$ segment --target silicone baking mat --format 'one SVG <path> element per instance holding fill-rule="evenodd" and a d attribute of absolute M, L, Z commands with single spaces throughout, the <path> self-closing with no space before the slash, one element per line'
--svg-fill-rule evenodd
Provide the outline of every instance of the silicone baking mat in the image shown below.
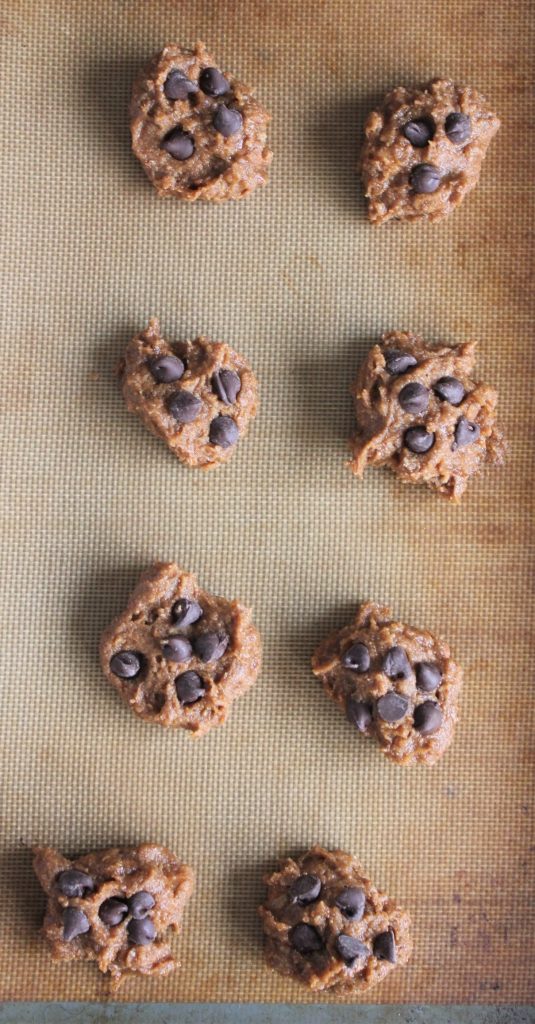
<path fill-rule="evenodd" d="M 532 882 L 533 607 L 528 563 L 533 540 L 533 123 L 530 4 L 518 2 L 253 2 L 22 2 L 2 4 L 4 333 L 3 696 L 1 995 L 7 999 L 102 999 L 107 991 L 94 965 L 52 965 L 36 933 L 45 902 L 30 868 L 29 843 L 49 843 L 68 853 L 147 839 L 167 844 L 194 867 L 199 881 L 180 937 L 172 942 L 184 966 L 163 982 L 130 980 L 118 996 L 128 1000 L 303 1001 L 320 998 L 264 969 L 257 912 L 262 874 L 279 857 L 317 842 L 355 852 L 375 880 L 413 913 L 415 948 L 412 964 L 365 997 L 371 1001 L 527 1001 L 534 995 L 529 904 Z M 344 467 L 351 412 L 348 387 L 361 358 L 383 329 L 411 328 L 433 341 L 479 340 L 478 374 L 499 389 L 502 421 L 512 444 L 508 464 L 476 481 L 458 509 L 422 489 L 404 488 L 386 471 L 370 471 L 359 484 Z M 142 569 L 156 559 L 175 560 L 197 573 L 203 586 L 250 603 L 264 638 L 265 670 L 251 693 L 236 704 L 226 725 L 198 741 L 149 726 L 128 713 L 98 669 L 99 632 L 120 609 Z M 239 72 L 273 113 L 271 184 L 243 203 L 197 208 L 158 200 L 129 150 L 126 110 L 132 77 L 148 56 L 170 39 L 191 43 L 202 37 L 223 67 Z M 343 624 L 364 597 L 390 604 L 397 616 L 445 635 L 466 672 L 456 743 L 438 767 L 400 770 L 352 730 L 309 672 L 310 653 L 326 631 Z M 488 95 L 503 120 L 476 192 L 443 225 L 369 227 L 354 168 L 365 114 L 387 88 L 440 75 L 472 83 Z M 113 371 L 124 344 L 154 314 L 170 339 L 207 335 L 227 340 L 250 359 L 262 383 L 262 411 L 230 464 L 209 474 L 185 470 L 124 408 Z"/>

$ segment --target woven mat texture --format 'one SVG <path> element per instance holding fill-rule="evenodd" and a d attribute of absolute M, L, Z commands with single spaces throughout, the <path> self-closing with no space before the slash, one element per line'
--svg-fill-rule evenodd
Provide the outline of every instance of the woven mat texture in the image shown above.
<path fill-rule="evenodd" d="M 413 962 L 365 998 L 376 1002 L 526 1002 L 535 996 L 530 898 L 533 892 L 533 606 L 529 558 L 533 548 L 533 152 L 535 110 L 532 75 L 533 9 L 529 1 L 305 0 L 298 2 L 67 0 L 58 3 L 11 0 L 1 9 L 3 337 L 2 434 L 3 494 L 1 548 L 3 568 L 0 993 L 4 999 L 103 999 L 107 990 L 93 964 L 52 966 L 37 933 L 44 902 L 26 848 L 41 841 L 71 853 L 117 843 L 163 842 L 194 866 L 199 882 L 175 948 L 184 966 L 163 982 L 132 980 L 121 989 L 120 1000 L 318 1001 L 306 991 L 263 967 L 257 911 L 263 874 L 278 858 L 317 842 L 356 853 L 374 879 L 414 914 Z M 478 374 L 499 388 L 501 419 L 513 446 L 508 464 L 475 482 L 459 509 L 377 470 L 358 483 L 343 466 L 352 416 L 348 388 L 360 359 L 383 329 L 411 328 L 433 341 L 479 340 Z M 200 740 L 150 727 L 129 714 L 98 670 L 99 633 L 120 609 L 142 569 L 156 559 L 175 560 L 198 574 L 202 586 L 251 604 L 264 639 L 265 669 L 253 691 L 235 706 L 226 726 Z M 271 184 L 243 203 L 197 208 L 158 200 L 130 152 L 126 110 L 132 78 L 141 64 L 166 41 L 192 42 L 203 38 L 220 63 L 250 82 L 273 115 Z M 365 597 L 389 604 L 399 617 L 445 635 L 465 670 L 462 716 L 455 745 L 435 769 L 398 769 L 352 730 L 309 672 L 310 653 L 326 631 L 343 624 Z M 476 193 L 443 225 L 369 227 L 354 168 L 365 115 L 386 89 L 440 75 L 477 85 L 491 100 L 503 120 Z M 228 341 L 249 358 L 261 381 L 262 408 L 252 430 L 229 465 L 209 474 L 186 470 L 126 411 L 113 375 L 123 345 L 155 314 L 169 339 L 207 335 Z"/>

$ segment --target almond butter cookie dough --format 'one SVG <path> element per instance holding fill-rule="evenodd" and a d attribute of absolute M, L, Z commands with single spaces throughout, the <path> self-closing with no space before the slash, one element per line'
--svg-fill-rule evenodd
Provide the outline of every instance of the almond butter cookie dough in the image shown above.
<path fill-rule="evenodd" d="M 171 196 L 190 202 L 201 200 L 216 202 L 242 198 L 266 182 L 272 154 L 267 145 L 268 112 L 253 96 L 250 89 L 227 71 L 223 73 L 202 42 L 198 42 L 192 51 L 171 43 L 155 56 L 134 84 L 130 108 L 132 147 L 146 174 L 160 196 Z"/>
<path fill-rule="evenodd" d="M 377 890 L 354 857 L 339 850 L 330 851 L 315 846 L 296 859 L 289 858 L 281 862 L 278 870 L 264 878 L 267 890 L 264 903 L 259 909 L 265 936 L 264 952 L 268 965 L 279 973 L 290 976 L 316 991 L 337 987 L 338 991 L 359 995 L 383 979 L 397 966 L 406 964 L 412 952 L 409 915 L 384 893 Z"/>
<path fill-rule="evenodd" d="M 178 459 L 188 466 L 211 469 L 229 460 L 258 410 L 258 385 L 255 376 L 246 360 L 223 342 L 213 342 L 202 336 L 193 341 L 178 342 L 171 345 L 162 337 L 158 318 L 152 318 L 146 329 L 130 341 L 118 369 L 123 395 L 128 409 L 139 416 L 151 433 L 163 440 Z"/>
<path fill-rule="evenodd" d="M 213 596 L 200 588 L 194 575 L 183 570 L 173 563 L 157 563 L 144 573 L 129 599 L 126 610 L 115 619 L 102 636 L 100 650 L 102 671 L 134 713 L 146 721 L 166 727 L 186 729 L 198 737 L 225 721 L 231 703 L 251 687 L 259 674 L 261 665 L 261 643 L 259 634 L 251 621 L 251 612 L 238 601 Z"/>
<path fill-rule="evenodd" d="M 473 88 L 455 85 L 451 80 L 435 79 L 422 89 L 397 88 L 387 94 L 380 109 L 371 112 L 365 124 L 365 138 L 361 163 L 363 184 L 368 203 L 368 217 L 373 224 L 381 224 L 391 219 L 437 221 L 449 214 L 478 183 L 483 161 L 490 143 L 500 126 L 500 121 L 489 107 L 484 97 Z"/>
<path fill-rule="evenodd" d="M 327 695 L 344 710 L 347 718 L 357 731 L 376 740 L 385 756 L 402 765 L 417 763 L 431 765 L 438 761 L 452 741 L 457 715 L 457 698 L 462 685 L 462 670 L 452 659 L 448 645 L 429 631 L 417 629 L 392 618 L 389 608 L 367 601 L 359 607 L 353 621 L 347 626 L 331 634 L 316 650 L 312 659 L 312 671 L 321 681 Z"/>
<path fill-rule="evenodd" d="M 48 900 L 42 930 L 54 961 L 88 960 L 97 962 L 100 971 L 110 974 L 112 988 L 117 988 L 124 978 L 134 975 L 164 976 L 179 966 L 165 940 L 165 934 L 169 928 L 179 933 L 184 910 L 194 888 L 194 876 L 191 868 L 181 862 L 165 847 L 149 844 L 136 847 L 110 848 L 69 860 L 50 847 L 34 847 L 34 870 Z"/>
<path fill-rule="evenodd" d="M 418 336 L 409 332 L 392 331 L 383 335 L 381 344 L 374 346 L 361 366 L 352 388 L 356 417 L 356 432 L 350 443 L 353 457 L 349 465 L 355 475 L 361 477 L 367 466 L 389 466 L 405 483 L 425 484 L 440 495 L 457 503 L 465 491 L 469 480 L 487 464 L 502 465 L 507 448 L 504 438 L 496 423 L 497 393 L 491 386 L 473 380 L 476 344 L 472 341 L 456 346 L 431 346 Z"/>

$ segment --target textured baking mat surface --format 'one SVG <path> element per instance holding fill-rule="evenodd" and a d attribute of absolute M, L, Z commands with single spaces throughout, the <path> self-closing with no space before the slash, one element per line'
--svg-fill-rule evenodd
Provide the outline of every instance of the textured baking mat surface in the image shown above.
<path fill-rule="evenodd" d="M 52 965 L 36 933 L 44 905 L 26 846 L 40 841 L 70 853 L 147 839 L 167 844 L 196 869 L 198 885 L 175 948 L 184 966 L 164 981 L 128 981 L 118 995 L 123 1000 L 318 1001 L 318 997 L 264 969 L 256 908 L 262 896 L 261 874 L 279 857 L 317 842 L 355 852 L 375 880 L 413 913 L 415 948 L 412 964 L 365 997 L 368 1002 L 527 1002 L 533 997 L 530 848 L 533 843 L 533 714 L 530 567 L 533 533 L 533 103 L 530 65 L 532 12 L 528 3 L 416 2 L 106 2 L 70 0 L 62 3 L 4 2 L 1 20 L 4 300 L 3 405 L 3 730 L 0 990 L 3 999 L 103 999 L 106 989 L 94 965 Z M 502 420 L 513 446 L 508 465 L 476 481 L 459 509 L 422 490 L 402 487 L 387 471 L 370 471 L 360 484 L 344 468 L 351 415 L 348 385 L 363 354 L 384 329 L 418 330 L 433 341 L 480 341 L 478 373 L 499 388 Z M 253 691 L 235 705 L 227 724 L 201 740 L 147 726 L 128 712 L 98 671 L 98 634 L 124 603 L 141 570 L 155 559 L 173 559 L 197 573 L 203 587 L 250 602 L 264 639 L 265 669 Z M 158 200 L 129 151 L 126 109 L 132 77 L 143 61 L 166 41 L 204 39 L 220 63 L 252 83 L 272 114 L 273 171 L 270 185 L 239 205 L 196 208 Z M 466 671 L 461 721 L 453 748 L 435 769 L 400 769 L 384 760 L 373 743 L 359 739 L 311 676 L 308 657 L 321 636 L 347 621 L 359 599 L 387 602 L 401 618 L 444 634 Z M 369 227 L 354 170 L 364 114 L 386 89 L 439 74 L 475 84 L 489 96 L 503 120 L 475 194 L 443 225 Z M 125 411 L 112 371 L 124 344 L 154 314 L 170 339 L 206 334 L 227 340 L 250 359 L 261 380 L 263 407 L 231 464 L 209 474 L 187 471 Z"/>

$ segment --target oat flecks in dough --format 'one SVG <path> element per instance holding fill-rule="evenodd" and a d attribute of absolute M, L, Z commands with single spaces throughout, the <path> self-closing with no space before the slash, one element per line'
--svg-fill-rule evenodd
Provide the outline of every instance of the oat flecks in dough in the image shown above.
<path fill-rule="evenodd" d="M 367 601 L 359 607 L 353 621 L 347 626 L 333 633 L 319 645 L 312 658 L 312 668 L 330 699 L 340 706 L 355 731 L 374 738 L 386 756 L 400 765 L 419 763 L 433 766 L 451 744 L 458 715 L 457 702 L 462 683 L 462 669 L 452 658 L 448 644 L 427 630 L 418 629 L 393 619 L 389 608 Z"/>
<path fill-rule="evenodd" d="M 173 197 L 190 202 L 201 200 L 216 202 L 243 198 L 267 181 L 272 154 L 267 143 L 268 113 L 254 97 L 250 89 L 227 71 L 223 73 L 202 42 L 198 42 L 192 51 L 171 43 L 157 54 L 135 82 L 130 107 L 130 122 L 133 151 L 141 163 L 147 176 L 160 196 Z"/>
<path fill-rule="evenodd" d="M 356 418 L 356 431 L 350 443 L 353 457 L 349 465 L 354 474 L 360 477 L 368 466 L 389 466 L 405 483 L 424 484 L 452 502 L 459 501 L 470 479 L 487 464 L 501 465 L 508 449 L 496 422 L 497 393 L 491 386 L 472 379 L 476 345 L 473 341 L 456 346 L 432 346 L 411 332 L 393 331 L 383 335 L 381 344 L 373 346 L 359 370 L 352 388 Z"/>
<path fill-rule="evenodd" d="M 162 336 L 158 319 L 153 317 L 145 329 L 129 342 L 119 368 L 122 393 L 128 409 L 139 417 L 151 433 L 163 440 L 181 462 L 192 468 L 213 469 L 231 458 L 258 409 L 258 382 L 247 361 L 224 342 L 212 342 L 202 335 L 195 340 L 169 344 Z"/>
<path fill-rule="evenodd" d="M 365 139 L 361 160 L 362 179 L 368 203 L 368 217 L 377 226 L 391 219 L 437 221 L 449 214 L 477 184 L 486 152 L 500 125 L 498 117 L 492 112 L 483 96 L 473 88 L 456 85 L 448 80 L 436 79 L 422 89 L 396 88 L 386 96 L 381 107 L 368 115 L 365 127 Z"/>
<path fill-rule="evenodd" d="M 106 677 L 134 713 L 146 721 L 170 728 L 183 728 L 198 737 L 225 721 L 231 704 L 255 683 L 261 668 L 261 637 L 251 620 L 251 611 L 238 601 L 215 596 L 200 588 L 194 575 L 183 570 L 173 563 L 157 563 L 144 573 L 129 599 L 126 610 L 118 616 L 103 634 L 100 645 L 101 666 Z"/>
<path fill-rule="evenodd" d="M 318 845 L 296 858 L 289 858 L 281 862 L 278 870 L 265 876 L 266 897 L 259 911 L 263 924 L 265 957 L 269 966 L 283 975 L 288 975 L 315 991 L 334 988 L 342 993 L 359 995 L 381 981 L 397 967 L 406 964 L 412 952 L 409 915 L 384 893 L 377 890 L 356 858 L 339 850 L 328 851 Z"/>
<path fill-rule="evenodd" d="M 180 861 L 167 848 L 147 843 L 136 847 L 111 848 L 94 852 L 69 860 L 50 847 L 34 847 L 34 870 L 47 897 L 47 904 L 42 930 L 55 962 L 81 960 L 96 961 L 100 970 L 111 976 L 111 986 L 116 989 L 124 978 L 134 975 L 164 976 L 179 966 L 166 940 L 168 928 L 179 933 L 184 910 L 194 888 L 194 876 L 190 867 Z"/>

